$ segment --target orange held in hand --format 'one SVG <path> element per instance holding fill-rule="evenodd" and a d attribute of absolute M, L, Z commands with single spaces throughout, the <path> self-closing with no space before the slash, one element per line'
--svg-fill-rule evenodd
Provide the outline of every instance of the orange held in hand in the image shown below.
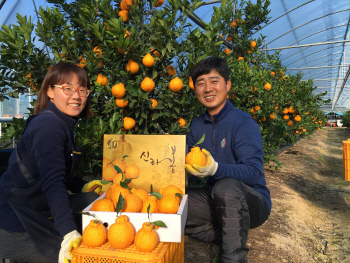
<path fill-rule="evenodd" d="M 139 229 L 135 236 L 135 240 L 134 243 L 136 248 L 141 252 L 150 252 L 154 250 L 157 246 L 159 242 L 159 238 L 157 232 L 153 229 L 153 225 L 148 222 L 143 223 L 143 224 L 141 229 Z"/>
<path fill-rule="evenodd" d="M 206 163 L 207 162 L 206 157 L 202 151 L 201 152 L 200 147 L 196 146 L 191 149 L 191 152 L 188 153 L 186 157 L 186 164 L 193 166 L 194 162 L 195 163 L 201 166 L 204 166 Z"/>
<path fill-rule="evenodd" d="M 97 220 L 91 220 L 89 224 L 84 230 L 82 234 L 82 240 L 85 245 L 91 247 L 98 247 L 103 245 L 107 240 L 107 231 L 106 227 Z"/>
<path fill-rule="evenodd" d="M 110 226 L 108 232 L 108 240 L 110 244 L 113 248 L 122 249 L 126 248 L 130 246 L 134 240 L 135 232 L 133 225 L 129 222 L 128 218 L 126 215 L 122 215 L 117 218 L 116 217 L 115 223 Z"/>

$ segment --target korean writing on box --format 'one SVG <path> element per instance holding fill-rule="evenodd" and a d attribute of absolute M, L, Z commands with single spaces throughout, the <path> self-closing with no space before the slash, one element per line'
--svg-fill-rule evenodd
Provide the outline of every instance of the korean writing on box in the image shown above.
<path fill-rule="evenodd" d="M 171 146 L 172 154 L 172 158 L 163 158 L 165 159 L 154 158 L 151 156 L 150 155 L 149 151 L 143 151 L 140 156 L 140 160 L 141 159 L 146 162 L 148 162 L 152 165 L 158 165 L 163 162 L 166 161 L 170 162 L 168 166 L 172 168 L 172 173 L 175 173 L 175 168 L 174 170 L 175 164 L 174 166 L 175 160 L 175 158 L 176 146 Z"/>

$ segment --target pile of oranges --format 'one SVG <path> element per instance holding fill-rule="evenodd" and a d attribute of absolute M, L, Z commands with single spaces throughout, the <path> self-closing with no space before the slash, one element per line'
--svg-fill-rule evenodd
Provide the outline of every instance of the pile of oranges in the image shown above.
<path fill-rule="evenodd" d="M 178 210 L 183 194 L 180 188 L 174 185 L 169 185 L 161 189 L 154 195 L 149 195 L 148 192 L 142 189 L 131 188 L 125 188 L 117 183 L 113 183 L 111 187 L 107 190 L 105 197 L 97 200 L 92 204 L 91 211 L 95 211 L 116 212 L 119 208 L 121 212 L 150 213 L 159 213 L 176 214 Z M 151 252 L 156 248 L 159 242 L 159 237 L 156 230 L 160 227 L 151 222 L 144 222 L 141 229 L 136 232 L 134 227 L 126 215 L 121 215 L 116 218 L 115 223 L 109 226 L 108 230 L 102 223 L 97 220 L 91 220 L 89 225 L 83 230 L 83 242 L 86 246 L 93 247 L 100 247 L 108 241 L 111 247 L 118 249 L 124 249 L 134 244 L 137 249 L 141 252 Z M 118 201 L 121 196 L 123 199 L 123 207 L 120 209 Z"/>

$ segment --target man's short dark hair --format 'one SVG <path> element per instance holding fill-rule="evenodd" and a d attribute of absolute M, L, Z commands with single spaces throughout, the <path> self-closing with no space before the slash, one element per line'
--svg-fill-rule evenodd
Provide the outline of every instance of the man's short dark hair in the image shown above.
<path fill-rule="evenodd" d="M 227 63 L 225 59 L 218 57 L 209 57 L 198 62 L 193 68 L 191 76 L 194 84 L 195 84 L 196 80 L 199 76 L 207 74 L 214 70 L 218 72 L 220 76 L 224 78 L 226 82 L 229 80 L 230 70 Z"/>

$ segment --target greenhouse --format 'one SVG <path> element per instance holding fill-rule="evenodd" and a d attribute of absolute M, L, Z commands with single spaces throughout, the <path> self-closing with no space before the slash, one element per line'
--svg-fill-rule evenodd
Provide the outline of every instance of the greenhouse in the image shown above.
<path fill-rule="evenodd" d="M 350 262 L 349 232 L 350 200 L 350 81 L 350 0 L 298 0 L 97 0 L 0 0 L 0 208 L 10 209 L 2 197 L 10 169 L 18 166 L 27 183 L 34 182 L 26 166 L 43 180 L 50 171 L 40 175 L 39 168 L 50 168 L 53 161 L 64 166 L 68 184 L 73 177 L 95 184 L 86 191 L 88 183 L 79 191 L 100 194 L 101 208 L 90 202 L 82 208 L 78 227 L 83 229 L 69 237 L 84 240 L 72 253 L 72 243 L 64 257 L 72 262 L 112 262 L 114 256 L 122 262 L 248 262 Z M 214 184 L 228 178 L 236 180 L 256 193 L 265 205 L 259 206 L 256 198 L 252 203 L 261 209 L 259 221 L 248 207 L 248 215 L 242 210 L 239 219 L 226 218 L 227 213 L 214 204 L 214 191 L 227 191 L 230 184 Z M 134 231 L 124 229 L 118 234 L 112 234 L 119 215 L 126 215 L 137 231 L 145 230 L 140 221 L 147 221 L 156 235 L 140 244 L 134 235 L 130 244 L 123 249 L 115 238 Z M 100 254 L 88 243 L 97 238 L 84 239 L 83 230 L 92 227 L 90 211 L 95 211 L 95 228 L 102 227 L 101 244 L 110 252 Z M 11 210 L 13 218 L 0 222 L 0 236 L 9 231 L 29 233 L 31 240 L 36 235 L 27 230 L 25 222 Z M 45 110 L 55 114 L 56 109 L 69 128 L 56 137 L 55 122 L 46 115 Z M 207 217 L 200 231 L 192 225 L 192 210 Z M 47 148 L 62 149 L 58 142 L 64 137 L 72 157 L 66 158 L 66 147 L 59 157 Z M 7 256 L 0 248 L 0 263 L 20 263 L 27 258 Z M 52 260 L 52 252 L 36 245 L 34 255 Z M 241 241 L 242 259 L 224 244 Z M 48 118 L 47 126 L 34 131 L 28 123 Z M 209 187 L 205 197 L 191 197 L 192 190 Z M 42 187 L 50 207 L 56 205 L 46 187 L 47 181 Z M 173 211 L 161 204 L 167 195 L 172 196 Z M 61 222 L 53 212 L 52 228 L 68 234 L 56 225 Z M 242 229 L 228 237 L 237 219 Z M 157 242 L 152 249 L 139 248 L 139 244 L 151 246 L 152 241 Z M 40 143 L 40 152 L 31 148 L 33 142 Z M 203 210 L 199 200 L 208 205 L 212 210 Z M 15 217 L 16 226 L 4 228 Z M 221 131 L 220 120 L 225 123 L 226 134 Z M 53 236 L 50 245 L 61 242 Z M 29 132 L 36 139 L 32 142 L 25 132 Z M 68 187 L 69 198 L 76 193 Z M 231 115 L 230 107 L 241 115 Z M 59 263 L 64 259 L 60 250 Z M 22 155 L 29 160 L 21 162 Z M 207 71 L 208 63 L 214 67 Z M 67 223 L 66 228 L 76 229 Z"/>

